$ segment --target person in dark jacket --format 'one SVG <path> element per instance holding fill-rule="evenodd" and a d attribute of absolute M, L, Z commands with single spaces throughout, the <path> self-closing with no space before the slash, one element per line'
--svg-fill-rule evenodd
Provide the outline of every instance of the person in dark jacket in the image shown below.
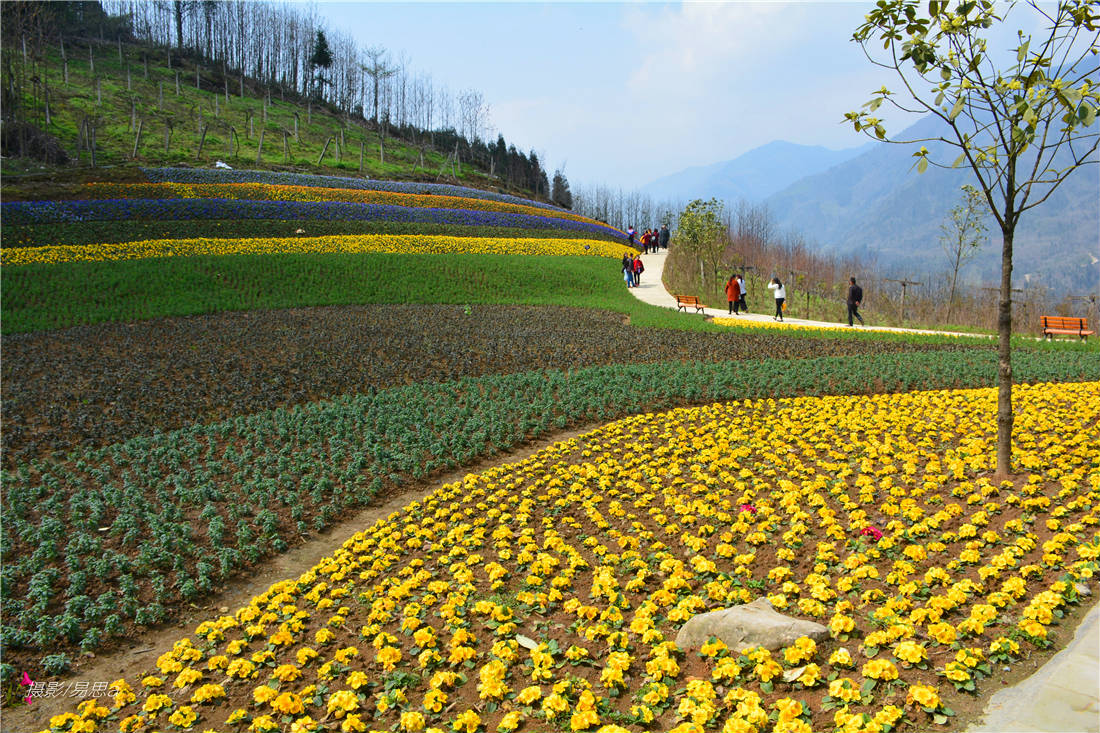
<path fill-rule="evenodd" d="M 865 325 L 864 321 L 858 311 L 858 308 L 862 301 L 863 297 L 863 293 L 861 288 L 856 282 L 855 278 L 851 276 L 847 299 L 848 315 L 848 323 L 850 327 L 854 326 L 853 318 L 858 319 L 861 325 Z"/>
<path fill-rule="evenodd" d="M 659 232 L 658 239 L 658 246 L 663 249 L 667 250 L 670 236 L 668 225 L 662 225 Z"/>

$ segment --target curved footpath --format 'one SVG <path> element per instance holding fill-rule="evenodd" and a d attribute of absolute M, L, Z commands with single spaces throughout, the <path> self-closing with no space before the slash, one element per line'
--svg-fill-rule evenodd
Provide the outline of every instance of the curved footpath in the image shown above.
<path fill-rule="evenodd" d="M 656 254 L 645 254 L 641 256 L 645 267 L 641 285 L 630 290 L 638 299 L 649 304 L 676 309 L 675 297 L 666 290 L 662 282 L 663 267 L 668 253 L 663 252 Z M 763 295 L 755 294 L 757 301 L 754 306 L 759 312 L 730 316 L 727 311 L 713 308 L 704 308 L 705 316 L 735 318 L 749 322 L 773 322 L 774 300 L 771 291 L 765 290 Z M 959 336 L 959 332 L 951 332 L 875 326 L 857 326 L 857 329 L 874 331 Z M 784 322 L 789 324 L 825 328 L 848 328 L 844 323 L 828 322 L 790 317 L 785 317 Z M 969 334 L 975 337 L 994 338 L 983 334 Z M 696 314 L 695 309 L 689 309 L 688 314 Z M 759 299 L 764 298 L 765 305 L 761 306 Z"/>
<path fill-rule="evenodd" d="M 980 719 L 966 729 L 965 733 L 1100 733 L 1100 604 L 1095 604 L 1080 622 L 1072 641 L 1028 678 L 1013 686 L 996 692 L 990 699 Z M 630 290 L 639 300 L 656 306 L 676 308 L 675 297 L 664 288 L 662 277 L 666 253 L 642 255 L 645 271 L 640 285 Z M 785 318 L 786 323 L 834 328 L 841 324 L 790 318 Z M 866 330 L 933 334 L 941 332 L 883 327 L 857 327 Z M 771 321 L 772 313 L 753 313 L 736 317 L 748 321 Z M 706 307 L 705 315 L 727 317 L 727 312 Z"/>

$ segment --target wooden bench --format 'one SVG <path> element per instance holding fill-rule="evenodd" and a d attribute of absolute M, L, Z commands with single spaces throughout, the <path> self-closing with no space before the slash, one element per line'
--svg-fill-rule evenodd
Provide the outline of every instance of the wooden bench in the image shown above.
<path fill-rule="evenodd" d="M 1086 340 L 1088 335 L 1093 335 L 1094 331 L 1088 329 L 1087 318 L 1051 316 L 1041 316 L 1042 328 L 1042 334 L 1051 341 L 1055 334 L 1078 335 L 1082 340 Z"/>
<path fill-rule="evenodd" d="M 704 313 L 704 307 L 697 296 L 683 295 L 675 295 L 678 311 L 682 309 L 687 313 L 687 308 L 692 307 L 696 309 L 696 312 Z"/>

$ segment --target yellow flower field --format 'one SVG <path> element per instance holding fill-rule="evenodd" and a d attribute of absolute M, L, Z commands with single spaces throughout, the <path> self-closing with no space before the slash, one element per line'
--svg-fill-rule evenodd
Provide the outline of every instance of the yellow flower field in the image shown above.
<path fill-rule="evenodd" d="M 405 193 L 338 188 L 252 183 L 210 183 L 204 184 L 166 183 L 128 183 L 94 182 L 81 186 L 92 198 L 178 198 L 213 199 L 222 198 L 251 200 L 314 202 L 350 202 L 368 204 L 384 204 L 422 208 L 434 207 L 507 212 L 598 223 L 592 219 L 563 210 L 468 197 Z"/>
<path fill-rule="evenodd" d="M 503 254 L 546 255 L 584 255 L 621 258 L 624 252 L 633 251 L 624 245 L 602 240 L 477 237 L 461 237 L 438 235 L 340 235 L 315 237 L 222 239 L 213 238 L 148 240 L 114 244 L 42 246 L 4 249 L 0 254 L 2 264 L 10 266 L 34 263 L 58 263 L 82 261 L 110 261 L 165 257 L 213 255 L 310 253 Z"/>
<path fill-rule="evenodd" d="M 843 332 L 847 333 L 854 332 L 853 328 L 840 325 L 834 326 L 820 326 L 797 323 L 786 321 L 762 321 L 723 317 L 715 317 L 711 321 L 717 325 L 737 328 L 756 329 L 760 328 L 773 329 L 782 329 L 824 333 Z M 938 332 L 938 335 L 944 335 L 961 337 L 991 338 L 983 334 Z M 875 331 L 875 327 L 861 327 L 859 331 Z"/>
<path fill-rule="evenodd" d="M 1100 382 L 1016 386 L 1018 480 L 991 483 L 996 394 L 992 388 L 870 396 L 747 400 L 631 417 L 442 488 L 357 534 L 306 574 L 274 585 L 236 613 L 204 621 L 141 678 L 117 681 L 111 707 L 89 705 L 50 720 L 51 730 L 108 730 L 361 731 L 776 731 L 923 731 L 945 718 L 951 697 L 994 688 L 993 669 L 1067 636 L 1058 619 L 1077 599 L 1076 583 L 1092 583 L 1100 555 Z M 731 651 L 715 640 L 687 655 L 674 644 L 677 629 L 693 614 L 763 597 L 788 614 L 821 622 L 831 633 L 823 642 L 803 638 L 783 649 Z"/>

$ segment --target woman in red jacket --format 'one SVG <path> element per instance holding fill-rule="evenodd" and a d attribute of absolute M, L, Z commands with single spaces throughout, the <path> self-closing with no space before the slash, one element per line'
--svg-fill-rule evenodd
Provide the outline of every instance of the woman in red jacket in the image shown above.
<path fill-rule="evenodd" d="M 739 283 L 736 275 L 734 273 L 726 283 L 725 290 L 728 302 L 729 314 L 737 314 L 741 295 Z"/>

